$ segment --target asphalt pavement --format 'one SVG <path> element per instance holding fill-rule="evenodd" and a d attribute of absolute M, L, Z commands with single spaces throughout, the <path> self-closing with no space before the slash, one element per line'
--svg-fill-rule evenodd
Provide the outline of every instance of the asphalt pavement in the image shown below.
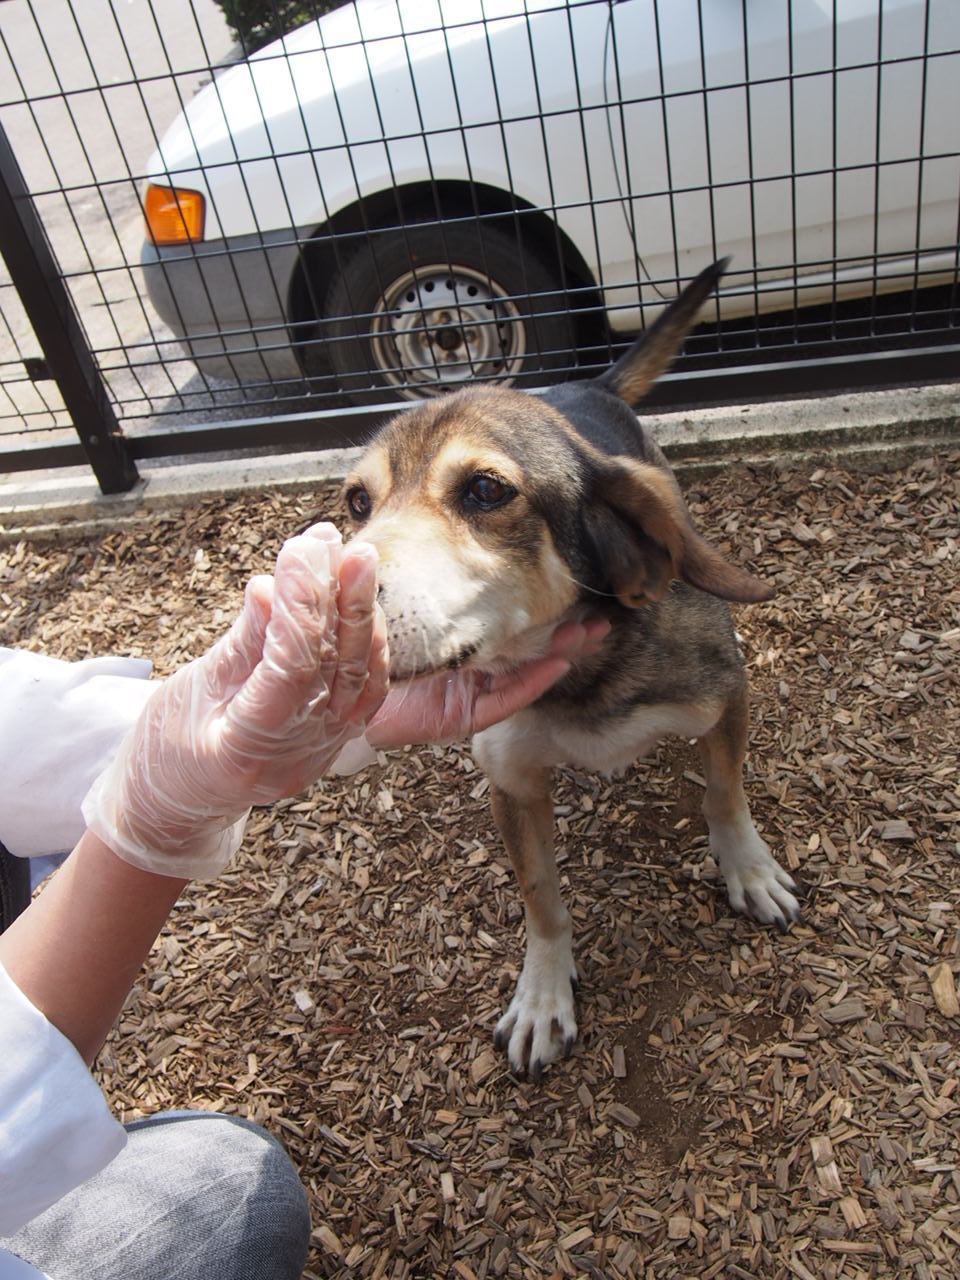
<path fill-rule="evenodd" d="M 177 359 L 164 367 L 157 363 L 158 346 L 173 338 L 146 301 L 138 265 L 144 236 L 140 200 L 148 159 L 166 128 L 233 48 L 233 37 L 215 0 L 4 0 L 0 5 L 0 116 L 88 336 L 117 398 L 144 413 L 175 396 L 198 377 L 191 362 Z M 0 363 L 41 355 L 27 318 L 13 296 L 5 266 L 0 259 Z M 6 395 L 29 414 L 60 403 L 53 384 L 9 383 Z"/>

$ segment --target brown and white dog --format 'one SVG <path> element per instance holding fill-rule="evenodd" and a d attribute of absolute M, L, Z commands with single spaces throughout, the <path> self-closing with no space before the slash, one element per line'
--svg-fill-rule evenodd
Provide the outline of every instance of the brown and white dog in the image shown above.
<path fill-rule="evenodd" d="M 393 678 L 461 665 L 498 670 L 542 652 L 561 619 L 603 614 L 612 627 L 600 653 L 581 661 L 534 705 L 474 738 L 474 755 L 489 777 L 493 814 L 517 876 L 525 907 L 527 943 L 521 979 L 495 1034 L 514 1071 L 539 1078 L 545 1066 L 570 1049 L 577 1035 L 571 918 L 562 901 L 553 850 L 551 766 L 569 764 L 605 772 L 624 768 L 669 734 L 698 739 L 706 783 L 703 806 L 711 850 L 722 872 L 732 908 L 784 929 L 801 915 L 792 879 L 776 862 L 752 822 L 741 780 L 748 721 L 746 676 L 726 602 L 768 600 L 774 590 L 727 560 L 697 532 L 661 449 L 646 436 L 633 410 L 673 356 L 726 265 L 718 262 L 703 272 L 615 365 L 595 381 L 561 385 L 540 396 L 503 389 L 466 389 L 405 412 L 383 427 L 346 483 L 344 500 L 351 523 L 379 551 L 379 600 L 387 617 Z"/>

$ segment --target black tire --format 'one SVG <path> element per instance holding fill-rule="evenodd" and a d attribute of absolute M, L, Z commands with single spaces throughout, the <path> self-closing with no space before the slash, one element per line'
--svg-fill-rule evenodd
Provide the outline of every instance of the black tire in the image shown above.
<path fill-rule="evenodd" d="M 9 853 L 4 846 L 0 843 L 0 932 L 4 931 L 23 910 L 30 900 L 30 865 L 28 859 L 15 857 Z"/>
<path fill-rule="evenodd" d="M 326 354 L 344 392 L 357 403 L 427 398 L 478 380 L 523 386 L 556 379 L 557 373 L 573 365 L 576 342 L 575 318 L 557 273 L 505 230 L 481 224 L 417 224 L 376 234 L 345 262 L 327 292 L 321 329 L 326 341 Z"/>

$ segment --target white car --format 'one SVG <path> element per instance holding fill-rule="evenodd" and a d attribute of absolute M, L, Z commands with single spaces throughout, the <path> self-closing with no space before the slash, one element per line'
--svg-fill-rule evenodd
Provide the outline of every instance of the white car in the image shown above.
<path fill-rule="evenodd" d="M 297 30 L 216 77 L 172 124 L 149 163 L 143 262 L 150 298 L 202 370 L 250 382 L 335 374 L 342 389 L 356 400 L 433 395 L 474 377 L 536 383 L 572 367 L 578 349 L 639 330 L 707 262 L 729 253 L 734 263 L 719 295 L 720 318 L 957 279 L 960 175 L 960 4 L 953 0 L 619 0 L 359 0 Z"/>

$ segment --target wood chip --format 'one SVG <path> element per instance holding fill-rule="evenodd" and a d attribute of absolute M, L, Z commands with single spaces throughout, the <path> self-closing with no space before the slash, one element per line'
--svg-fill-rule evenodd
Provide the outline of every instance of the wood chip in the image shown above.
<path fill-rule="evenodd" d="M 930 983 L 934 998 L 940 1012 L 947 1017 L 957 1017 L 960 1013 L 960 1003 L 958 1003 L 957 989 L 951 968 L 945 961 L 930 971 Z"/>
<path fill-rule="evenodd" d="M 480 1083 L 497 1070 L 501 1061 L 492 1048 L 488 1047 L 478 1054 L 470 1064 L 469 1071 L 471 1080 L 475 1083 Z"/>
<path fill-rule="evenodd" d="M 858 1229 L 867 1225 L 867 1218 L 857 1197 L 853 1195 L 842 1196 L 839 1205 L 847 1226 L 853 1229 Z"/>
<path fill-rule="evenodd" d="M 311 1239 L 325 1251 L 340 1256 L 343 1252 L 342 1245 L 336 1234 L 325 1223 L 311 1232 Z"/>
<path fill-rule="evenodd" d="M 822 1189 L 829 1194 L 839 1196 L 843 1193 L 839 1173 L 835 1159 L 832 1144 L 829 1138 L 825 1136 L 810 1138 L 810 1147 L 815 1173 Z"/>
<path fill-rule="evenodd" d="M 559 1242 L 561 1248 L 569 1250 L 573 1249 L 589 1240 L 593 1240 L 593 1228 L 584 1226 L 563 1237 Z"/>
<path fill-rule="evenodd" d="M 900 1224 L 900 1216 L 894 1196 L 885 1188 L 881 1186 L 875 1190 L 878 1208 L 878 1216 L 882 1226 L 889 1231 L 896 1230 Z"/>
<path fill-rule="evenodd" d="M 621 1103 L 611 1102 L 606 1110 L 606 1114 L 609 1119 L 632 1128 L 637 1127 L 640 1123 L 640 1116 L 631 1108 Z"/>
<path fill-rule="evenodd" d="M 909 823 L 903 820 L 892 820 L 883 824 L 880 834 L 882 839 L 888 841 L 901 841 L 910 842 L 916 839 L 915 834 Z"/>
<path fill-rule="evenodd" d="M 315 1003 L 309 993 L 305 988 L 298 988 L 294 993 L 294 1000 L 297 1007 L 302 1013 L 307 1014 L 313 1011 L 316 1007 Z"/>
<path fill-rule="evenodd" d="M 825 1009 L 822 1013 L 823 1018 L 830 1023 L 837 1024 L 859 1020 L 867 1016 L 867 1007 L 860 998 L 850 998 L 842 1001 L 831 1008 Z"/>

